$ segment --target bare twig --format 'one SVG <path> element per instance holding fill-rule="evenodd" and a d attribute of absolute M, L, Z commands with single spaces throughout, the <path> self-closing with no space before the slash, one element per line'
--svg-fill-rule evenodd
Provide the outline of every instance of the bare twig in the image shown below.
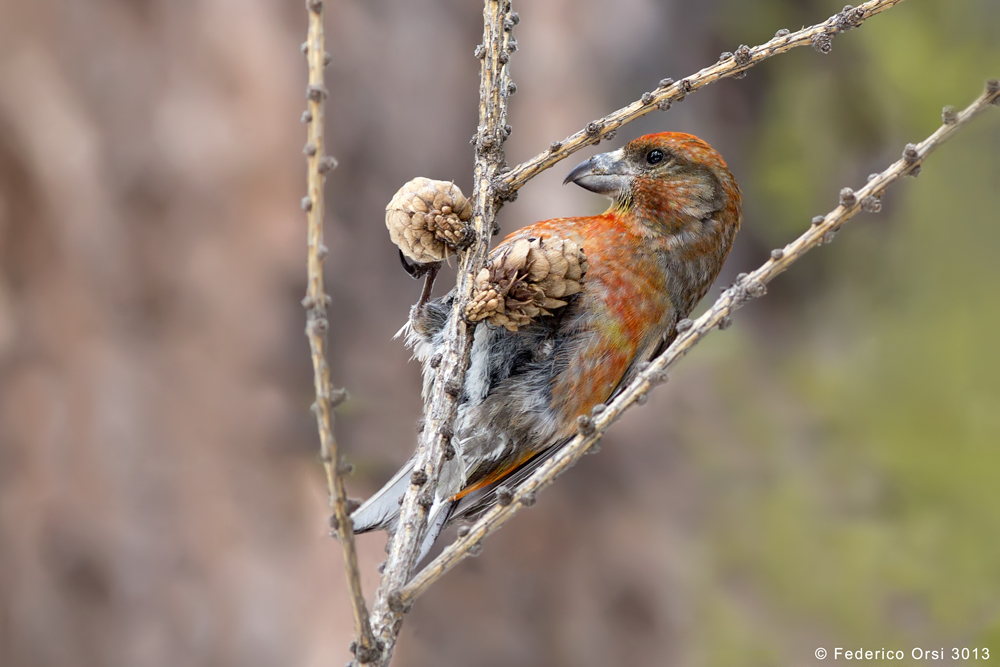
<path fill-rule="evenodd" d="M 713 329 L 729 327 L 732 312 L 750 299 L 761 296 L 766 292 L 766 285 L 811 249 L 831 239 L 836 230 L 861 210 L 876 212 L 881 208 L 880 198 L 887 187 L 905 175 L 916 175 L 927 156 L 988 106 L 1000 102 L 1000 81 L 990 80 L 985 93 L 960 114 L 946 108 L 943 125 L 920 144 L 908 144 L 902 158 L 881 173 L 873 175 L 865 186 L 857 191 L 846 188 L 840 192 L 840 205 L 825 216 L 815 218 L 811 227 L 797 239 L 783 248 L 772 251 L 771 259 L 752 273 L 742 275 L 732 287 L 726 290 L 710 309 L 695 321 L 685 320 L 678 324 L 679 335 L 669 347 L 630 382 L 608 406 L 592 415 L 581 416 L 578 435 L 542 466 L 517 489 L 508 505 L 495 505 L 399 592 L 401 604 L 409 605 L 433 583 L 468 555 L 487 536 L 504 524 L 523 507 L 533 504 L 537 493 L 552 483 L 556 477 L 575 463 L 596 443 L 606 430 L 628 408 L 642 399 L 652 387 L 665 381 L 667 370 Z"/>
<path fill-rule="evenodd" d="M 653 111 L 669 109 L 672 103 L 682 101 L 688 94 L 720 79 L 737 76 L 768 58 L 801 46 L 811 45 L 823 54 L 830 51 L 832 37 L 843 31 L 860 26 L 865 20 L 890 8 L 904 0 L 871 0 L 853 8 L 848 8 L 823 22 L 796 32 L 779 31 L 774 38 L 764 44 L 752 48 L 741 46 L 715 64 L 676 82 L 671 79 L 663 79 L 655 91 L 645 93 L 640 99 L 589 124 L 583 129 L 561 141 L 553 142 L 548 150 L 518 165 L 504 175 L 500 188 L 506 193 L 513 193 L 535 176 L 577 151 L 602 139 L 611 139 L 620 127 Z"/>
<path fill-rule="evenodd" d="M 303 117 L 307 124 L 307 142 L 304 150 L 307 160 L 308 195 L 301 201 L 307 217 L 308 277 L 307 296 L 302 300 L 307 312 L 306 334 L 310 344 L 316 396 L 314 407 L 320 437 L 321 457 L 326 475 L 330 500 L 334 515 L 332 520 L 341 545 L 355 621 L 356 646 L 358 654 L 375 652 L 375 643 L 362 590 L 352 523 L 339 464 L 338 447 L 332 429 L 332 410 L 345 394 L 333 389 L 326 357 L 328 323 L 326 310 L 328 302 L 323 279 L 323 261 L 326 251 L 323 241 L 324 198 L 323 191 L 324 174 L 335 165 L 335 159 L 324 155 L 324 103 L 328 93 L 324 85 L 324 68 L 328 55 L 325 51 L 323 22 L 324 9 L 322 0 L 308 0 L 306 4 L 309 17 L 308 36 L 304 48 L 308 64 L 307 109 Z"/>
<path fill-rule="evenodd" d="M 386 666 L 391 658 L 405 609 L 399 602 L 398 589 L 406 583 L 415 567 L 430 508 L 440 471 L 451 446 L 451 431 L 471 351 L 472 328 L 463 317 L 473 286 L 473 279 L 485 262 L 499 204 L 495 183 L 504 161 L 503 144 L 511 129 L 506 124 L 507 99 L 509 94 L 508 62 L 512 51 L 511 29 L 518 19 L 510 10 L 510 0 L 485 0 L 483 41 L 474 54 L 482 59 L 478 129 L 474 141 L 476 156 L 474 173 L 473 214 L 474 243 L 460 257 L 455 303 L 445 330 L 445 345 L 425 410 L 424 425 L 415 456 L 414 470 L 426 473 L 422 486 L 410 485 L 404 497 L 396 533 L 391 539 L 391 545 L 373 611 L 373 624 L 384 647 L 379 663 Z"/>

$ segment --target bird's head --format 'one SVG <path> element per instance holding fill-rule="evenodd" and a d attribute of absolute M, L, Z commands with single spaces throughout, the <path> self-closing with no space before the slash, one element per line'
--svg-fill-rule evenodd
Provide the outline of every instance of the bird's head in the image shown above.
<path fill-rule="evenodd" d="M 710 145 L 693 135 L 675 132 L 666 132 L 639 137 L 618 150 L 593 156 L 576 167 L 567 176 L 564 183 L 573 182 L 588 190 L 608 196 L 614 201 L 612 208 L 644 225 L 654 234 L 670 235 L 693 229 L 698 221 L 712 220 L 734 234 L 740 223 L 740 190 L 724 160 Z"/>

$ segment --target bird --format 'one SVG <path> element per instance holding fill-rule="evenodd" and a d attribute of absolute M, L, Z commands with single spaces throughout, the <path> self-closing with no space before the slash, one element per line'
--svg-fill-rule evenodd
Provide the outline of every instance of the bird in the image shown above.
<path fill-rule="evenodd" d="M 681 132 L 662 132 L 638 137 L 619 149 L 590 157 L 574 168 L 563 180 L 612 199 L 610 207 L 601 215 L 550 219 L 528 225 L 507 236 L 490 254 L 491 269 L 484 269 L 478 285 L 501 303 L 507 294 L 508 317 L 479 322 L 475 329 L 470 362 L 461 391 L 452 444 L 455 456 L 447 458 L 438 480 L 418 561 L 424 557 L 446 524 L 473 521 L 497 503 L 499 493 L 509 493 L 578 432 L 578 417 L 611 400 L 638 372 L 642 364 L 661 352 L 677 335 L 677 323 L 688 316 L 716 280 L 742 222 L 740 187 L 720 154 L 701 138 Z M 443 331 L 455 298 L 454 290 L 445 296 L 415 305 L 404 331 L 415 358 L 423 364 L 425 400 L 434 382 L 433 357 L 444 348 Z M 572 289 L 559 288 L 556 299 L 542 293 L 533 308 L 513 298 L 512 280 L 530 291 L 530 277 L 524 269 L 526 253 L 553 247 L 579 253 L 581 270 L 568 277 Z M 394 530 L 413 467 L 413 458 L 351 515 L 355 532 Z M 512 260 L 515 268 L 503 272 Z"/>

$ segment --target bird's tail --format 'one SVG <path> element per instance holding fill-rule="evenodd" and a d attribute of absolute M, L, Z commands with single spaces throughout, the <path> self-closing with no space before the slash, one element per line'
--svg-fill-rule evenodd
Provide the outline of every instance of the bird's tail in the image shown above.
<path fill-rule="evenodd" d="M 394 527 L 400 511 L 399 500 L 405 492 L 415 461 L 411 458 L 383 487 L 360 506 L 351 516 L 355 533 L 361 533 Z"/>
<path fill-rule="evenodd" d="M 427 556 L 437 538 L 451 517 L 458 501 L 448 500 L 442 501 L 436 501 L 432 506 L 429 513 L 427 531 L 422 542 L 419 554 L 415 562 L 418 564 Z"/>
<path fill-rule="evenodd" d="M 414 462 L 412 458 L 388 481 L 386 485 L 366 501 L 351 515 L 355 534 L 384 529 L 394 530 L 400 513 L 400 501 L 406 490 Z M 457 501 L 447 499 L 435 499 L 428 516 L 428 525 L 417 560 L 418 564 L 426 556 L 453 513 Z"/>

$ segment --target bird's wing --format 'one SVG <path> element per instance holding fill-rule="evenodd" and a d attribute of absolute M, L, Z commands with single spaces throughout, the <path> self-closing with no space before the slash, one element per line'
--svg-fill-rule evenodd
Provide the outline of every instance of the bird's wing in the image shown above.
<path fill-rule="evenodd" d="M 506 471 L 506 475 L 465 495 L 457 501 L 452 514 L 454 520 L 475 521 L 498 502 L 498 490 L 502 487 L 514 492 L 526 480 L 560 448 L 569 440 L 564 438 L 558 443 L 539 452 L 523 463 Z"/>

